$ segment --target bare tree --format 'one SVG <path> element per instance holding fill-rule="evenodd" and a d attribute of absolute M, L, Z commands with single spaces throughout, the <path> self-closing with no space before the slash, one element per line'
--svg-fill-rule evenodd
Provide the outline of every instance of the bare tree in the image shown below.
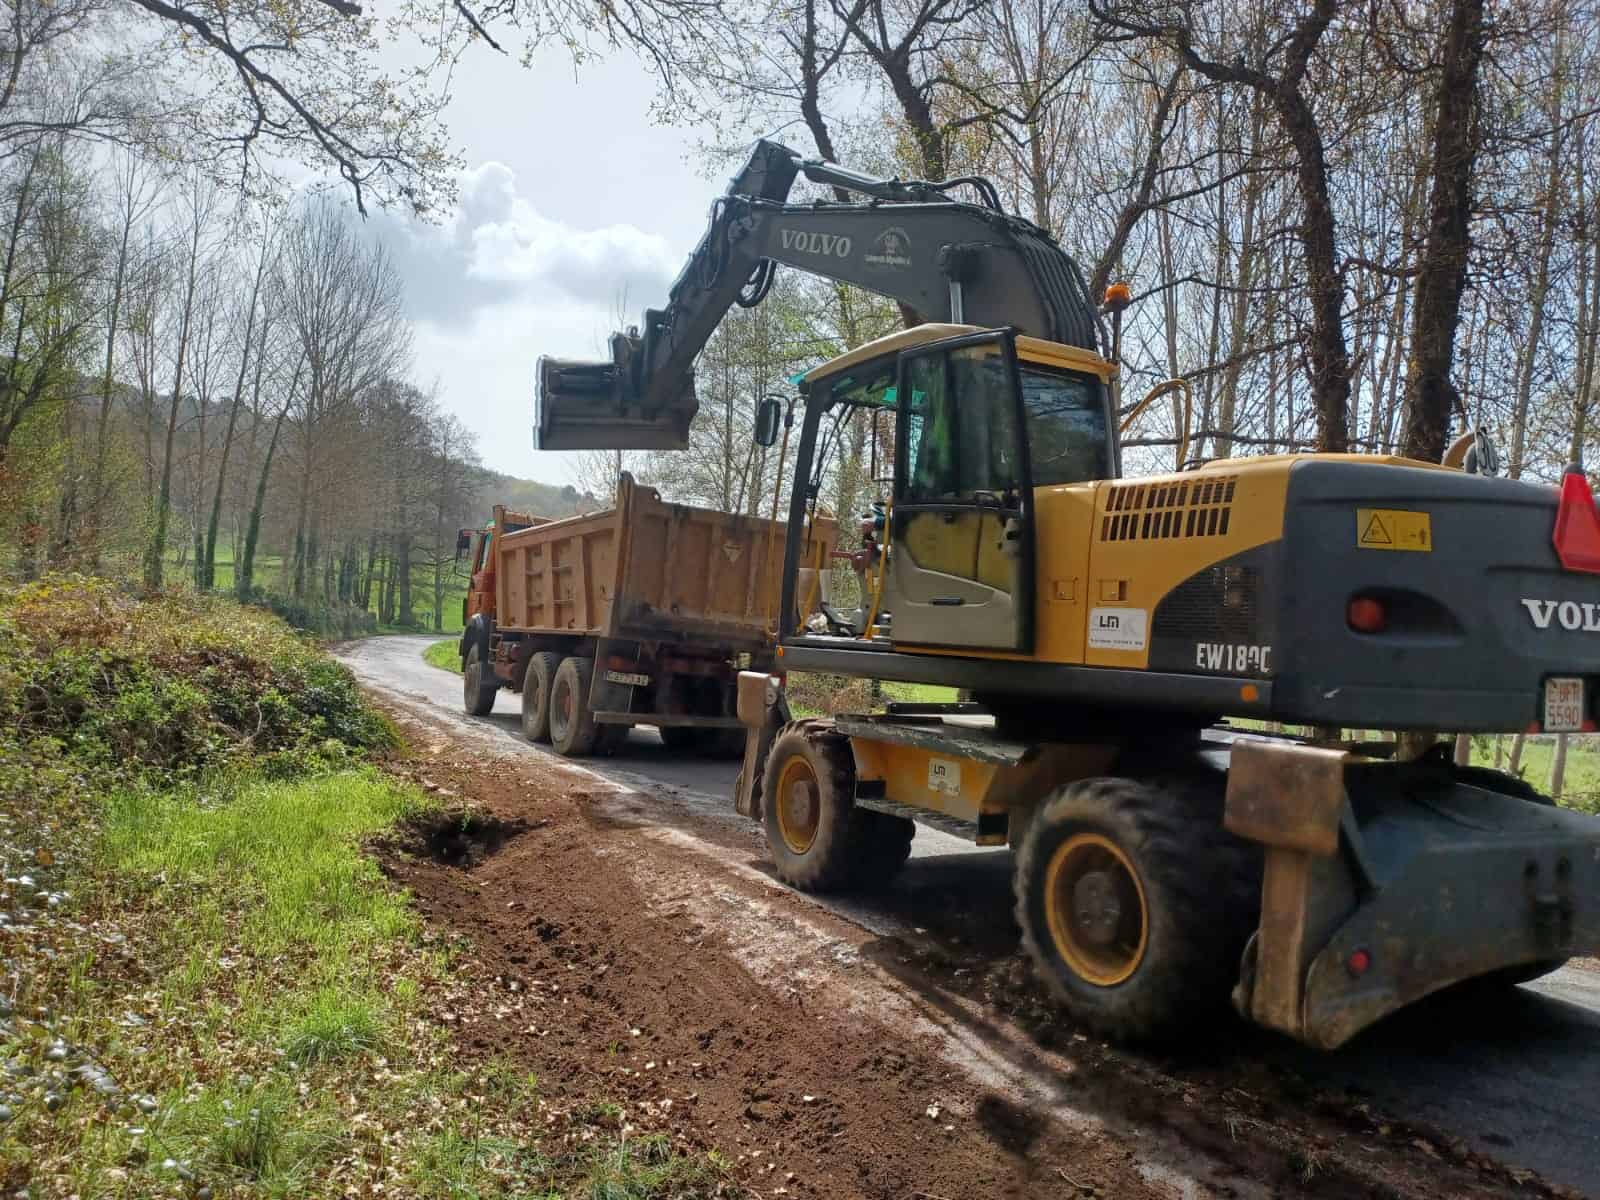
<path fill-rule="evenodd" d="M 214 189 L 196 174 L 183 190 L 177 233 L 179 241 L 177 264 L 177 326 L 170 396 L 152 530 L 145 556 L 144 581 L 147 588 L 158 589 L 163 585 L 165 560 L 172 509 L 172 489 L 177 427 L 186 384 L 186 371 L 201 282 L 213 250 L 214 224 L 218 201 Z"/>

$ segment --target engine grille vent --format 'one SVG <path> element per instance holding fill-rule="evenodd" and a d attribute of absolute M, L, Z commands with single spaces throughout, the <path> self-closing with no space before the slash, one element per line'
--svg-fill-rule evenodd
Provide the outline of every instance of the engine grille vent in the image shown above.
<path fill-rule="evenodd" d="M 1237 476 L 1223 476 L 1188 480 L 1116 486 L 1110 489 L 1099 535 L 1101 542 L 1222 536 L 1227 535 Z"/>
<path fill-rule="evenodd" d="M 1155 611 L 1153 624 L 1157 636 L 1178 640 L 1190 648 L 1195 641 L 1250 642 L 1271 641 L 1264 633 L 1262 595 L 1264 573 L 1257 567 L 1230 562 L 1209 567 L 1170 591 L 1160 602 Z"/>

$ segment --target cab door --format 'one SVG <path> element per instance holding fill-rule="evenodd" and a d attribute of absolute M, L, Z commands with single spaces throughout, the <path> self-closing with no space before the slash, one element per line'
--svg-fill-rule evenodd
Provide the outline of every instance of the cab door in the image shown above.
<path fill-rule="evenodd" d="M 893 642 L 941 647 L 1025 651 L 1031 648 L 1032 614 L 1031 492 L 1013 339 L 1009 331 L 949 339 L 902 353 L 897 372 L 897 462 L 888 577 L 884 601 Z"/>

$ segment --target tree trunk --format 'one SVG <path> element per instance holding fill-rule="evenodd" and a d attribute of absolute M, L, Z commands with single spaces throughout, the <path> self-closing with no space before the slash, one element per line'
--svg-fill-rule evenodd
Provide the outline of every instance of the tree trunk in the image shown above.
<path fill-rule="evenodd" d="M 1296 180 L 1303 209 L 1302 242 L 1312 323 L 1307 339 L 1306 352 L 1311 370 L 1311 392 L 1317 420 L 1317 449 L 1330 453 L 1348 450 L 1348 413 L 1350 389 L 1350 363 L 1343 325 L 1344 282 L 1336 260 L 1336 223 L 1328 188 L 1324 143 L 1309 104 L 1297 89 L 1279 89 L 1272 97 L 1286 130 L 1297 151 Z"/>
<path fill-rule="evenodd" d="M 280 434 L 290 404 L 286 400 L 275 421 L 263 462 L 247 524 L 242 557 L 236 567 L 235 578 L 236 593 L 241 602 L 250 599 L 253 588 L 254 563 L 273 459 L 279 443 Z"/>
<path fill-rule="evenodd" d="M 201 219 L 197 214 L 190 239 L 184 299 L 181 314 L 171 402 L 169 406 L 157 504 L 155 527 L 147 551 L 144 576 L 145 587 L 153 590 L 161 588 L 164 581 L 164 562 L 170 518 L 174 443 L 184 381 L 184 376 L 200 262 Z"/>
<path fill-rule="evenodd" d="M 1551 86 L 1553 126 L 1549 141 L 1544 201 L 1540 223 L 1535 275 L 1527 303 L 1529 323 L 1520 351 L 1512 416 L 1511 442 L 1507 462 L 1507 475 L 1519 479 L 1525 465 L 1528 417 L 1550 283 L 1550 269 L 1565 190 L 1561 172 L 1565 129 L 1561 120 L 1561 88 L 1564 75 L 1564 41 L 1558 32 L 1555 47 Z"/>
<path fill-rule="evenodd" d="M 1550 781 L 1550 796 L 1559 801 L 1563 795 L 1568 752 L 1569 739 L 1568 734 L 1557 734 L 1553 756 Z"/>
<path fill-rule="evenodd" d="M 90 541 L 90 566 L 98 566 L 102 547 L 102 524 L 104 507 L 107 499 L 106 476 L 110 419 L 113 406 L 115 349 L 123 297 L 132 221 L 127 219 L 122 226 L 107 318 L 106 345 L 101 383 L 100 405 L 97 420 L 93 470 L 91 477 L 91 514 L 88 534 Z"/>
<path fill-rule="evenodd" d="M 1429 224 L 1417 281 L 1411 356 L 1406 393 L 1407 418 L 1401 453 L 1421 461 L 1438 462 L 1444 455 L 1453 411 L 1461 402 L 1451 377 L 1456 333 L 1469 256 L 1473 174 L 1480 142 L 1476 87 L 1485 39 L 1484 0 L 1454 0 L 1442 55 L 1442 66 L 1435 101 L 1435 122 Z"/>
<path fill-rule="evenodd" d="M 202 588 L 209 589 L 215 586 L 215 554 L 225 490 L 228 465 L 242 401 L 243 391 L 248 370 L 259 295 L 268 263 L 267 248 L 263 243 L 259 265 L 252 286 L 245 330 L 241 345 L 241 358 L 223 441 L 220 451 L 216 485 L 203 544 Z"/>

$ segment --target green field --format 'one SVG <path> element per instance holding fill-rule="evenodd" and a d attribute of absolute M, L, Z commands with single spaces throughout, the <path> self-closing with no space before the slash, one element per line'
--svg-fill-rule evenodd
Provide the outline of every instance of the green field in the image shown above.
<path fill-rule="evenodd" d="M 459 674 L 461 670 L 458 638 L 450 638 L 432 643 L 424 652 L 422 656 L 426 662 L 435 667 Z"/>

